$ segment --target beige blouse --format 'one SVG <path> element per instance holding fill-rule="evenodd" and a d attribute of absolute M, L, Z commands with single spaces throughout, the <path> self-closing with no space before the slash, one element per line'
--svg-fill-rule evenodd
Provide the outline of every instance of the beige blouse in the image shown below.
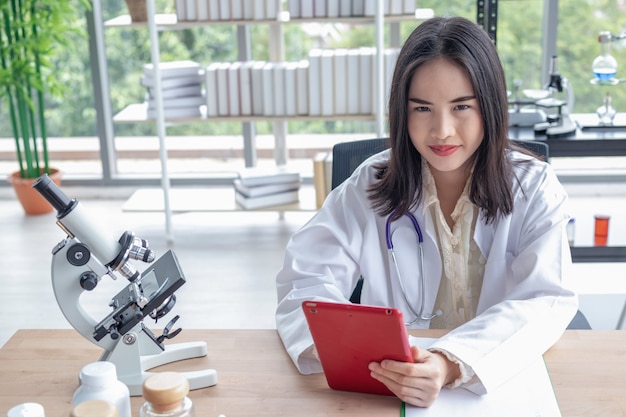
<path fill-rule="evenodd" d="M 486 260 L 478 248 L 473 238 L 475 226 L 478 215 L 478 208 L 469 200 L 469 178 L 451 216 L 454 223 L 451 231 L 441 209 L 434 180 L 427 163 L 423 161 L 423 177 L 425 181 L 424 211 L 430 210 L 437 230 L 442 261 L 442 275 L 434 310 L 442 313 L 431 321 L 430 328 L 453 329 L 475 317 L 478 300 L 481 290 Z"/>

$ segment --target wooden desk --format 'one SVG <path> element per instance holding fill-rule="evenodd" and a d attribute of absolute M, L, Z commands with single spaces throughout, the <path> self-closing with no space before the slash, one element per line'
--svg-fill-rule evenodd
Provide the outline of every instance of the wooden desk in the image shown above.
<path fill-rule="evenodd" d="M 216 417 L 221 413 L 229 417 L 256 416 L 378 416 L 399 416 L 400 404 L 398 398 L 334 391 L 328 388 L 323 375 L 300 376 L 285 352 L 275 330 L 188 330 L 182 332 L 173 342 L 205 340 L 208 345 L 208 356 L 165 366 L 160 369 L 187 371 L 212 368 L 217 370 L 218 382 L 217 386 L 191 392 L 190 396 L 196 405 L 198 417 Z M 101 351 L 72 330 L 19 330 L 0 351 L 0 415 L 5 415 L 11 407 L 24 402 L 40 402 L 49 417 L 60 417 L 69 415 L 71 397 L 78 384 L 77 375 L 84 364 L 98 359 Z M 564 417 L 586 416 L 626 416 L 626 331 L 567 331 L 562 338 L 545 356 L 555 391 Z M 135 417 L 143 400 L 134 396 L 131 401 Z M 428 331 L 412 334 L 433 337 L 442 332 Z"/>

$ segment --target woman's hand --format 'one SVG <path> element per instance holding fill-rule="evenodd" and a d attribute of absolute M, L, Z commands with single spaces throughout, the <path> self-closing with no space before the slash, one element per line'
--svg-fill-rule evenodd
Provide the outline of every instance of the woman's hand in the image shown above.
<path fill-rule="evenodd" d="M 443 354 L 426 350 L 412 345 L 411 350 L 415 363 L 409 363 L 390 360 L 384 360 L 379 363 L 373 362 L 368 365 L 372 377 L 385 385 L 399 398 L 408 404 L 421 407 L 427 407 L 433 404 L 442 387 L 456 380 L 460 375 L 460 370 L 457 364 L 447 359 Z"/>

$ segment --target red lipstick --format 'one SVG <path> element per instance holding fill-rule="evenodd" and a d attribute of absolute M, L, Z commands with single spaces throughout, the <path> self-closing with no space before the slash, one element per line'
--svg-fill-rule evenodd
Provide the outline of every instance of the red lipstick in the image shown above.
<path fill-rule="evenodd" d="M 434 145 L 429 147 L 431 148 L 431 149 L 436 155 L 441 156 L 448 156 L 455 152 L 459 147 L 460 146 L 454 145 Z"/>

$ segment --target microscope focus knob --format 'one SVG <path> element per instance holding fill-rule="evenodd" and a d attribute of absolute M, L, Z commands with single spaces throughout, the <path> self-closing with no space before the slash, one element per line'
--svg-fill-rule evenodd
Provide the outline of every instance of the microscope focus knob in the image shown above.
<path fill-rule="evenodd" d="M 97 285 L 98 283 L 98 278 L 96 274 L 92 271 L 87 271 L 82 274 L 81 273 L 80 281 L 80 285 L 84 290 L 89 291 L 93 290 Z"/>

